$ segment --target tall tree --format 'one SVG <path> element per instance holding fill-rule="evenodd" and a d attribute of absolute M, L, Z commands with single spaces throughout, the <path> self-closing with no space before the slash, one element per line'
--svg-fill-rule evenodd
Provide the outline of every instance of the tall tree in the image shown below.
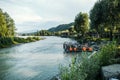
<path fill-rule="evenodd" d="M 4 12 L 6 13 L 4 13 L 1 8 L 0 11 L 0 37 L 9 36 L 14 36 L 15 32 L 15 27 L 14 20 L 10 17 L 8 13 Z"/>
<path fill-rule="evenodd" d="M 75 24 L 74 22 L 75 29 L 80 35 L 81 33 L 83 37 L 89 29 L 89 20 L 88 15 L 89 14 L 80 12 L 75 18 Z"/>
<path fill-rule="evenodd" d="M 15 32 L 15 25 L 14 20 L 10 17 L 8 13 L 5 12 L 4 14 L 6 22 L 7 31 L 7 35 L 10 36 L 14 36 Z"/>
<path fill-rule="evenodd" d="M 114 28 L 118 26 L 119 24 L 120 26 L 120 0 L 101 0 L 96 3 L 91 11 L 90 15 L 91 23 L 91 27 L 96 27 L 96 29 L 100 29 L 98 28 L 102 29 L 100 28 L 101 26 L 103 30 L 105 28 L 103 27 L 108 27 L 108 28 L 110 31 L 110 40 L 114 39 L 113 38 L 113 36 L 112 36 Z"/>
<path fill-rule="evenodd" d="M 0 37 L 5 36 L 6 36 L 7 30 L 6 24 L 5 17 L 3 14 L 2 10 L 0 8 Z"/>
<path fill-rule="evenodd" d="M 90 11 L 90 16 L 91 24 L 90 22 L 91 29 L 96 29 L 99 33 L 98 28 L 99 30 L 99 25 L 101 24 L 102 16 L 103 15 L 102 12 L 102 4 L 101 6 L 100 2 L 96 2 L 93 9 Z"/>

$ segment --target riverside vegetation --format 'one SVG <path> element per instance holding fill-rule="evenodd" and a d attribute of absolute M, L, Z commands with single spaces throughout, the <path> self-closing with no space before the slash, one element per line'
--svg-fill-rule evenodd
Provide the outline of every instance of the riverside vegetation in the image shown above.
<path fill-rule="evenodd" d="M 15 37 L 1 37 L 0 40 L 0 48 L 2 48 L 10 46 L 14 44 L 26 43 L 30 42 L 34 42 L 42 39 L 43 38 L 35 37 L 29 37 L 25 38 Z"/>
<path fill-rule="evenodd" d="M 100 71 L 102 66 L 106 66 L 107 65 L 119 63 L 120 65 L 120 52 L 119 54 L 120 49 L 117 48 L 117 44 L 114 42 L 107 44 L 101 48 L 101 50 L 95 54 L 95 55 L 90 58 L 87 57 L 89 56 L 83 55 L 82 56 L 82 57 L 79 56 L 75 58 L 73 58 L 72 62 L 70 67 L 63 67 L 63 65 L 60 69 L 60 74 L 61 74 L 60 76 L 61 80 L 102 80 L 101 75 L 101 71 Z"/>
<path fill-rule="evenodd" d="M 7 12 L 3 12 L 1 8 L 0 11 L 0 48 L 2 48 L 10 46 L 14 44 L 18 44 L 23 43 L 33 42 L 42 39 L 38 37 L 31 37 L 25 38 L 15 37 L 16 34 L 15 31 L 16 30 L 14 21 L 9 15 Z"/>
<path fill-rule="evenodd" d="M 98 0 L 95 4 L 90 12 L 90 18 L 87 13 L 83 13 L 81 12 L 75 17 L 75 21 L 69 26 L 72 26 L 72 29 L 71 27 L 67 30 L 64 31 L 66 32 L 59 31 L 60 29 L 56 30 L 59 32 L 50 32 L 46 30 L 42 30 L 32 34 L 37 36 L 41 35 L 45 36 L 49 35 L 55 35 L 60 36 L 64 33 L 69 35 L 66 36 L 77 35 L 75 38 L 77 41 L 81 43 L 89 41 L 96 41 L 100 42 L 106 40 L 112 41 L 112 42 L 107 44 L 100 49 L 95 55 L 90 58 L 87 58 L 89 57 L 84 55 L 81 57 L 82 56 L 78 56 L 78 58 L 73 58 L 72 62 L 71 67 L 61 67 L 60 70 L 60 74 L 61 72 L 60 78 L 63 80 L 101 80 L 100 75 L 100 70 L 102 66 L 106 66 L 107 65 L 116 63 L 120 63 L 120 48 L 118 47 L 120 42 L 119 43 L 120 39 L 120 0 Z M 15 35 L 15 27 L 13 19 L 5 12 L 5 14 L 0 8 L 0 40 L 1 44 L 0 45 L 1 47 L 5 47 L 8 45 L 19 43 L 30 42 L 36 40 L 38 39 L 27 38 L 29 39 L 18 38 L 14 37 Z M 114 41 L 115 39 L 115 43 Z"/>
<path fill-rule="evenodd" d="M 77 41 L 81 43 L 83 42 L 94 41 L 100 42 L 105 41 L 110 41 L 110 43 L 108 43 L 105 45 L 101 47 L 100 51 L 99 51 L 90 58 L 84 54 L 84 55 L 73 58 L 72 62 L 70 67 L 66 67 L 62 66 L 60 68 L 60 76 L 61 80 L 102 80 L 101 75 L 101 68 L 102 66 L 106 66 L 112 64 L 120 64 L 120 26 L 120 0 L 98 0 L 95 4 L 93 8 L 90 12 L 90 24 L 88 21 L 88 17 L 86 13 L 81 13 L 81 12 L 76 16 L 74 24 L 75 29 L 78 34 L 78 35 L 76 38 Z M 89 35 L 87 33 L 91 34 L 91 30 L 93 34 L 95 31 L 95 35 L 97 34 L 97 38 L 96 36 L 87 36 Z M 90 28 L 87 27 L 91 26 L 90 27 Z"/>

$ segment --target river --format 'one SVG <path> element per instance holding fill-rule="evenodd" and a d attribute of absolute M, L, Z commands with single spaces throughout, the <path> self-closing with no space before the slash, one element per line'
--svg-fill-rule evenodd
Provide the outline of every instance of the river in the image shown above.
<path fill-rule="evenodd" d="M 64 54 L 63 45 L 64 42 L 67 41 L 74 41 L 68 38 L 55 37 L 51 36 L 52 37 L 45 37 L 46 39 L 34 42 L 22 44 L 14 46 L 7 48 L 0 49 L 0 80 L 48 80 L 52 78 L 54 76 L 59 73 L 59 66 L 60 64 L 64 65 L 68 65 L 71 61 L 71 59 L 73 55 L 71 54 Z"/>

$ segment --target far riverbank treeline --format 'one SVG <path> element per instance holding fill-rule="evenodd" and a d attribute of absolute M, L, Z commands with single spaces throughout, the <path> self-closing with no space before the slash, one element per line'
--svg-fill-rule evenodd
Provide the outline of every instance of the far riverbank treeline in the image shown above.
<path fill-rule="evenodd" d="M 2 48 L 10 46 L 14 44 L 24 43 L 36 41 L 41 39 L 38 37 L 33 37 L 23 38 L 15 37 L 16 33 L 15 30 L 16 30 L 14 21 L 9 15 L 7 12 L 3 12 L 1 8 L 0 11 L 0 48 Z"/>
<path fill-rule="evenodd" d="M 73 33 L 73 31 L 75 31 L 75 30 L 73 30 L 74 29 L 74 22 L 72 22 L 68 24 L 61 24 L 55 27 L 53 27 L 47 30 L 39 30 L 35 32 L 32 32 L 32 33 L 21 33 L 19 35 L 27 36 L 26 35 L 34 35 L 34 36 L 62 36 L 62 35 L 65 35 L 68 36 L 69 33 Z M 75 33 L 75 32 L 74 33 Z"/>

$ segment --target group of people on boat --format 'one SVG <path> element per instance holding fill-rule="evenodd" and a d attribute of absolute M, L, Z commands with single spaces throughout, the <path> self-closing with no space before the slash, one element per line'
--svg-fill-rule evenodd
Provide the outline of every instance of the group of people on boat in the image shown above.
<path fill-rule="evenodd" d="M 70 42 L 65 42 L 63 45 L 63 47 L 66 53 L 67 52 L 78 52 L 87 51 L 92 52 L 93 50 L 93 48 L 89 46 L 87 45 L 89 44 L 83 44 L 85 45 L 77 43 L 75 42 L 76 43 L 72 42 L 74 43 Z"/>

